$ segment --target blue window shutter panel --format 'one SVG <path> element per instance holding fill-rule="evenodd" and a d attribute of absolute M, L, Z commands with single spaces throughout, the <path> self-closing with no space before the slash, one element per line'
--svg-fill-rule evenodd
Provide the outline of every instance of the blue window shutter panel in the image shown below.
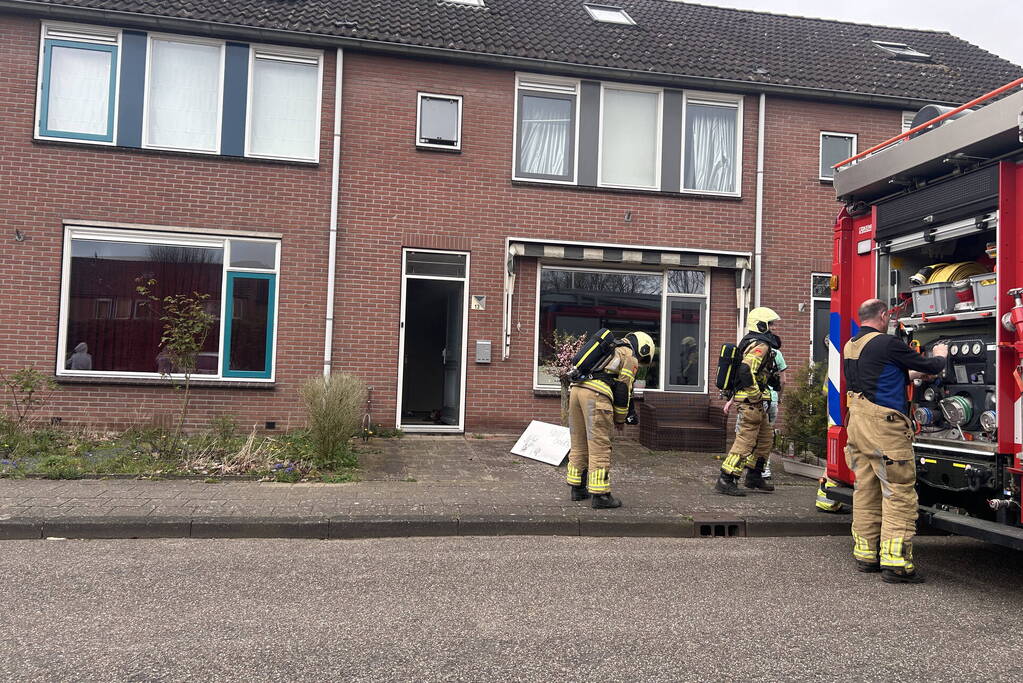
<path fill-rule="evenodd" d="M 245 134 L 247 102 L 249 52 L 249 44 L 227 42 L 226 46 L 225 61 L 223 113 L 221 143 L 221 154 L 233 156 L 245 156 Z"/>
<path fill-rule="evenodd" d="M 117 145 L 129 147 L 141 147 L 147 42 L 147 34 L 143 32 L 124 30 L 121 37 L 120 83 Z"/>

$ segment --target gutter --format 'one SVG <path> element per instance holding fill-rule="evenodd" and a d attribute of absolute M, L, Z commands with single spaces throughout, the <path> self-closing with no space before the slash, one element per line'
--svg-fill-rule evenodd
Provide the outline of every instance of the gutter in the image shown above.
<path fill-rule="evenodd" d="M 765 124 L 766 94 L 761 92 L 759 99 L 757 150 L 757 163 L 755 213 L 755 243 L 753 261 L 755 307 L 761 307 L 761 290 L 763 247 L 763 217 Z"/>
<path fill-rule="evenodd" d="M 801 86 L 789 86 L 746 81 L 584 65 L 561 61 L 499 55 L 455 49 L 418 46 L 384 41 L 278 29 L 268 29 L 191 19 L 166 17 L 149 13 L 138 13 L 43 4 L 29 0 L 0 0 L 0 9 L 19 14 L 58 20 L 113 24 L 124 27 L 186 33 L 270 43 L 282 43 L 322 48 L 327 47 L 353 49 L 384 54 L 541 72 L 556 72 L 567 76 L 624 81 L 678 88 L 683 87 L 728 91 L 746 94 L 766 93 L 806 99 L 826 99 L 838 102 L 874 105 L 905 109 L 918 109 L 927 104 L 958 106 L 960 102 L 943 100 L 910 98 Z"/>
<path fill-rule="evenodd" d="M 328 257 L 323 372 L 324 377 L 330 377 L 332 368 L 332 346 L 334 330 L 335 294 L 339 200 L 339 182 L 341 139 L 341 118 L 343 55 L 342 49 L 338 48 L 336 52 L 335 75 L 335 86 L 332 159 Z"/>

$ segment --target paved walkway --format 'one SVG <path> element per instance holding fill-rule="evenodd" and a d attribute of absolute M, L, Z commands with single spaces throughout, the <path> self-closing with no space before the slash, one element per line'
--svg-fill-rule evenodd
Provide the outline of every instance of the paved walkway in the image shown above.
<path fill-rule="evenodd" d="M 720 497 L 711 488 L 720 462 L 708 454 L 652 452 L 632 441 L 616 443 L 612 487 L 625 506 L 615 510 L 592 510 L 587 502 L 570 502 L 563 470 L 510 454 L 515 437 L 408 436 L 402 439 L 374 440 L 360 448 L 361 482 L 338 484 L 291 484 L 233 481 L 212 484 L 188 480 L 0 480 L 0 539 L 53 537 L 102 538 L 145 537 L 271 537 L 344 538 L 385 536 L 526 534 L 652 536 L 848 534 L 848 516 L 819 514 L 813 505 L 815 481 L 787 474 L 777 464 L 774 474 L 777 489 L 773 494 L 751 493 L 745 498 Z"/>

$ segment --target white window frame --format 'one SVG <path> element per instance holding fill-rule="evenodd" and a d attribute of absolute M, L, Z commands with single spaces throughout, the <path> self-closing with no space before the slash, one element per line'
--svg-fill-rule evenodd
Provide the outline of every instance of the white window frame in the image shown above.
<path fill-rule="evenodd" d="M 244 154 L 250 158 L 308 162 L 319 163 L 322 119 L 323 71 L 323 52 L 318 50 L 309 50 L 262 44 L 250 44 L 249 51 L 246 88 L 246 108 Z M 315 63 L 317 67 L 317 96 L 316 100 L 314 156 L 310 158 L 256 154 L 251 151 L 253 80 L 255 64 L 257 59 L 271 60 L 309 64 Z M 224 85 L 222 73 L 221 94 L 221 102 L 223 99 Z"/>
<path fill-rule="evenodd" d="M 917 113 L 916 111 L 904 110 L 901 114 L 901 132 L 906 132 L 912 129 L 912 123 Z"/>
<path fill-rule="evenodd" d="M 191 374 L 190 382 L 249 382 L 272 383 L 276 382 L 276 368 L 280 347 L 278 333 L 282 297 L 281 292 L 281 239 L 255 237 L 250 234 L 221 234 L 211 235 L 177 232 L 160 232 L 149 229 L 107 228 L 65 224 L 61 278 L 59 324 L 55 364 L 57 376 L 100 378 L 138 378 L 183 380 L 184 376 L 180 374 L 163 375 L 158 372 L 111 372 L 92 370 L 71 370 L 64 367 L 67 344 L 67 333 L 70 302 L 70 275 L 72 256 L 72 240 L 95 240 L 223 249 L 221 297 L 219 316 L 218 366 L 216 374 Z M 273 339 L 270 378 L 223 377 L 227 296 L 229 272 L 273 274 L 275 283 L 273 315 Z M 274 269 L 230 267 L 230 240 L 267 242 L 276 245 Z"/>
<path fill-rule="evenodd" d="M 810 276 L 810 302 L 810 341 L 809 358 L 812 363 L 813 357 L 814 345 L 816 341 L 815 336 L 814 324 L 815 318 L 814 303 L 820 301 L 825 301 L 830 302 L 830 297 L 819 297 L 813 295 L 813 282 L 815 277 L 832 277 L 832 273 L 816 272 L 812 272 Z M 830 330 L 826 330 L 825 333 L 829 334 Z"/>
<path fill-rule="evenodd" d="M 681 141 L 680 176 L 679 186 L 681 194 L 722 196 L 731 197 L 742 197 L 743 150 L 744 144 L 744 97 L 740 95 L 701 91 L 693 91 L 685 90 L 683 94 L 683 104 L 681 126 Z M 718 192 L 706 190 L 685 189 L 686 130 L 686 125 L 688 114 L 688 107 L 689 103 L 710 106 L 729 107 L 737 109 L 736 122 L 736 163 L 735 192 Z"/>
<path fill-rule="evenodd" d="M 421 148 L 445 150 L 450 151 L 461 151 L 462 135 L 463 97 L 460 95 L 451 95 L 427 92 L 418 92 L 417 97 L 416 120 L 416 136 L 415 141 L 416 147 Z M 422 102 L 425 97 L 455 101 L 457 104 L 457 139 L 455 145 L 446 145 L 421 142 Z"/>
<path fill-rule="evenodd" d="M 711 304 L 711 280 L 712 272 L 710 268 L 694 266 L 672 266 L 649 270 L 592 267 L 563 265 L 556 261 L 548 261 L 538 260 L 536 272 L 534 317 L 533 326 L 533 391 L 557 390 L 558 384 L 539 384 L 540 312 L 540 302 L 542 270 L 552 270 L 595 273 L 610 273 L 626 275 L 661 275 L 662 279 L 660 330 L 660 353 L 658 388 L 637 388 L 635 394 L 642 395 L 644 391 L 686 394 L 707 394 L 709 390 L 709 351 Z M 665 382 L 667 367 L 663 360 L 663 350 L 668 312 L 668 298 L 703 299 L 707 318 L 704 331 L 703 388 L 698 390 L 665 389 Z M 705 272 L 705 290 L 703 294 L 668 293 L 668 271 L 689 270 Z"/>
<path fill-rule="evenodd" d="M 605 5 L 598 3 L 584 3 L 584 7 L 591 18 L 596 22 L 620 25 L 635 25 L 636 23 L 627 12 L 624 8 L 612 5 Z M 602 17 L 596 13 L 599 11 L 603 11 L 607 13 L 616 13 L 622 18 L 619 20 Z"/>
<path fill-rule="evenodd" d="M 820 174 L 823 160 L 823 142 L 824 136 L 848 138 L 852 140 L 850 157 L 857 155 L 858 141 L 858 135 L 853 133 L 849 133 L 829 131 L 820 131 L 819 136 L 819 148 L 818 165 L 819 181 L 833 182 L 834 172 L 832 168 L 832 176 L 828 177 Z"/>
<path fill-rule="evenodd" d="M 545 184 L 578 185 L 580 109 L 580 80 L 554 77 L 544 75 L 527 73 L 516 73 L 513 115 L 513 145 L 511 163 L 512 180 L 517 181 Z M 574 117 L 574 138 L 572 176 L 571 180 L 563 180 L 521 177 L 517 175 L 519 116 L 519 95 L 522 90 L 533 92 L 571 95 L 575 98 Z"/>
<path fill-rule="evenodd" d="M 226 42 L 222 40 L 210 39 L 177 34 L 157 33 L 149 33 L 147 37 L 147 43 L 144 86 L 143 91 L 142 134 L 141 148 L 215 155 L 221 155 L 222 141 L 223 106 L 225 83 L 225 64 Z M 210 150 L 178 147 L 170 147 L 154 145 L 149 142 L 149 116 L 151 81 L 151 66 L 153 51 L 153 42 L 157 40 L 205 45 L 219 48 L 220 61 L 219 66 L 219 90 L 214 149 Z"/>
<path fill-rule="evenodd" d="M 602 82 L 600 94 L 600 106 L 598 128 L 597 181 L 598 187 L 607 188 L 653 190 L 659 190 L 661 185 L 662 136 L 663 130 L 663 89 L 636 85 Z M 655 148 L 655 179 L 654 184 L 650 186 L 617 184 L 608 183 L 603 180 L 603 146 L 604 128 L 605 94 L 609 90 L 629 91 L 656 94 L 657 98 L 657 106 Z"/>
<path fill-rule="evenodd" d="M 102 26 L 53 22 L 42 22 L 40 32 L 38 59 L 36 97 L 36 105 L 34 113 L 34 138 L 39 139 L 90 145 L 117 146 L 121 66 L 122 52 L 121 30 Z M 117 63 L 115 67 L 115 81 L 112 97 L 114 98 L 112 136 L 112 141 L 99 141 L 74 138 L 40 135 L 44 74 L 43 66 L 45 43 L 47 39 L 65 40 L 77 42 L 117 46 Z"/>

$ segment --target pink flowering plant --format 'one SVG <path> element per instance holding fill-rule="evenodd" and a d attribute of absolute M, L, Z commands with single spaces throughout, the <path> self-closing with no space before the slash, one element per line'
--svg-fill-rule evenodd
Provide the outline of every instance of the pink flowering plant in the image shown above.
<path fill-rule="evenodd" d="M 556 329 L 552 334 L 545 338 L 545 344 L 551 352 L 542 362 L 542 367 L 544 371 L 558 380 L 561 387 L 561 424 L 567 426 L 568 416 L 568 404 L 570 381 L 570 374 L 572 367 L 572 359 L 586 341 L 586 333 L 576 335 Z"/>

